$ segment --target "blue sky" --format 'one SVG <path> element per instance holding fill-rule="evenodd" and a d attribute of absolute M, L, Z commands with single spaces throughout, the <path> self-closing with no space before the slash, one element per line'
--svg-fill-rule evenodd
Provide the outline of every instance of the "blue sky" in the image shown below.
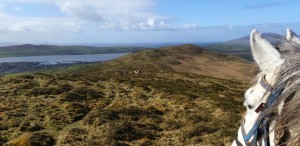
<path fill-rule="evenodd" d="M 287 0 L 283 1 L 275 0 L 208 0 L 139 0 L 82 0 L 0 0 L 0 42 L 35 43 L 113 43 L 168 42 L 214 42 L 225 41 L 249 34 L 251 30 L 255 28 L 262 32 L 270 32 L 284 34 L 287 27 L 291 28 L 296 32 L 300 32 L 300 21 L 299 14 L 300 2 L 295 0 Z"/>

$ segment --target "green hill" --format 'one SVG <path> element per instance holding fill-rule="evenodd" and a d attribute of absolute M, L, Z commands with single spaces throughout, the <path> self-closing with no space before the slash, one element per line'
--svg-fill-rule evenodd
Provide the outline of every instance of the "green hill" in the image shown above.
<path fill-rule="evenodd" d="M 243 110 L 242 101 L 243 93 L 249 81 L 248 74 L 242 75 L 246 71 L 234 70 L 239 76 L 229 76 L 219 62 L 230 64 L 232 68 L 251 67 L 252 65 L 242 59 L 208 51 L 202 48 L 190 45 L 185 45 L 174 47 L 167 47 L 159 49 L 137 52 L 103 64 L 96 64 L 73 67 L 55 71 L 4 76 L 0 78 L 0 144 L 9 145 L 132 145 L 228 145 L 236 134 Z M 218 78 L 219 73 L 215 73 L 214 66 L 224 73 L 223 79 Z M 142 71 L 137 74 L 132 73 L 137 70 Z M 207 67 L 200 70 L 200 66 Z"/>
<path fill-rule="evenodd" d="M 132 52 L 143 49 L 144 48 L 138 47 L 100 47 L 80 46 L 65 46 L 45 45 L 37 45 L 26 44 L 22 45 L 18 45 L 12 46 L 0 47 L 0 57 L 7 57 L 28 56 L 35 56 L 56 55 L 75 55 L 94 54 L 117 53 L 125 53 Z"/>

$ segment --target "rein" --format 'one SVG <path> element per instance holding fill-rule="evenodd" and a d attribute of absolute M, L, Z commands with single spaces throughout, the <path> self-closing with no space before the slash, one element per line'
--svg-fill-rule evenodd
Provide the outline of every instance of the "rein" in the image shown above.
<path fill-rule="evenodd" d="M 285 84 L 281 84 L 275 88 L 274 88 L 266 81 L 265 76 L 266 76 L 265 74 L 262 78 L 261 82 L 260 80 L 260 85 L 266 90 L 266 94 L 268 92 L 270 92 L 270 94 L 267 98 L 267 99 L 266 103 L 262 102 L 261 103 L 256 109 L 255 112 L 258 113 L 259 113 L 259 115 L 256 121 L 248 133 L 245 132 L 244 124 L 245 122 L 243 118 L 241 125 L 241 129 L 244 141 L 247 146 L 256 146 L 257 143 L 261 136 L 264 136 L 264 146 L 268 146 L 270 145 L 269 140 L 267 135 L 269 130 L 269 124 L 270 120 L 269 119 L 270 115 L 266 115 L 262 112 L 265 110 L 272 106 L 272 105 L 279 95 L 281 95 L 282 92 L 285 86 Z M 251 137 L 253 139 L 250 141 Z"/>

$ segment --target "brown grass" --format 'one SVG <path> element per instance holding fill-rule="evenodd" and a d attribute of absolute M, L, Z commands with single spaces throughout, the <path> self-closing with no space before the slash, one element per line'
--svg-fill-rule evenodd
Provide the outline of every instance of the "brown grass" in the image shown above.
<path fill-rule="evenodd" d="M 132 55 L 131 59 L 136 61 L 130 63 L 129 56 L 104 64 L 88 65 L 71 72 L 45 73 L 38 73 L 1 77 L 0 82 L 0 144 L 33 145 L 40 141 L 43 145 L 229 145 L 236 133 L 243 110 L 242 103 L 243 93 L 247 83 L 238 79 L 248 80 L 239 69 L 233 71 L 237 80 L 233 80 L 225 73 L 225 79 L 216 78 L 223 71 L 215 71 L 216 67 L 212 67 L 208 64 L 196 68 L 191 62 L 196 62 L 197 66 L 201 66 L 205 57 L 212 57 L 197 48 L 189 50 L 184 49 L 175 54 L 180 63 L 172 61 L 168 64 L 163 61 L 173 52 L 167 49 L 156 52 L 148 51 Z M 238 66 L 244 63 L 237 60 L 211 54 L 211 55 L 220 59 L 213 60 L 212 64 L 225 66 L 230 70 L 227 66 Z M 132 71 L 137 69 L 142 70 L 142 74 L 114 74 L 118 70 Z M 214 72 L 209 76 L 199 75 Z M 194 55 L 183 56 L 184 52 Z M 201 70 L 204 66 L 208 70 Z M 180 68 L 173 67 L 179 64 Z M 224 60 L 227 60 L 223 65 Z"/>
<path fill-rule="evenodd" d="M 9 142 L 8 141 L 8 145 L 17 146 L 50 146 L 54 144 L 54 140 L 51 136 L 44 132 L 35 132 L 33 133 L 25 133 L 23 134 L 19 137 Z"/>

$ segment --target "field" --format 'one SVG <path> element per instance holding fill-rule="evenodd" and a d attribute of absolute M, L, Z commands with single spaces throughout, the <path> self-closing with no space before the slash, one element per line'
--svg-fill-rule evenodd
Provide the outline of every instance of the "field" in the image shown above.
<path fill-rule="evenodd" d="M 3 76 L 0 80 L 0 142 L 4 145 L 103 145 L 229 145 L 236 134 L 244 109 L 242 105 L 243 95 L 250 79 L 249 74 L 244 73 L 246 68 L 253 67 L 248 62 L 236 57 L 213 53 L 191 45 L 176 47 L 168 47 L 157 50 L 148 50 L 128 55 L 107 63 L 76 66 L 59 70 Z M 213 64 L 217 65 L 221 62 L 229 64 L 233 69 L 234 65 L 239 69 L 233 70 L 227 74 L 223 70 L 223 79 L 220 75 Z M 202 66 L 206 63 L 206 71 L 195 66 Z M 132 73 L 138 70 L 141 72 L 136 74 Z M 228 66 L 223 68 L 219 67 L 220 72 Z M 205 61 L 209 57 L 210 63 Z M 193 59 L 197 64 L 192 64 Z"/>

